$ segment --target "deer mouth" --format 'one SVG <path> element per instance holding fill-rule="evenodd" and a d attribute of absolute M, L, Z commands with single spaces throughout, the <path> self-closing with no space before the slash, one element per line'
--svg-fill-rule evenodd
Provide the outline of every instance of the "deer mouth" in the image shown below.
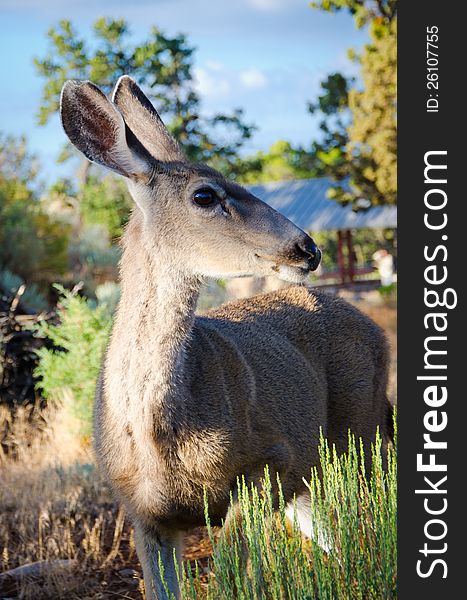
<path fill-rule="evenodd" d="M 291 257 L 274 255 L 259 253 L 255 253 L 256 258 L 267 265 L 266 268 L 272 271 L 277 276 L 281 277 L 286 274 L 284 278 L 289 280 L 292 276 L 294 280 L 304 280 L 309 274 L 317 269 L 321 261 L 321 252 L 318 248 L 316 251 L 316 255 L 307 259 L 300 259 L 298 260 Z"/>

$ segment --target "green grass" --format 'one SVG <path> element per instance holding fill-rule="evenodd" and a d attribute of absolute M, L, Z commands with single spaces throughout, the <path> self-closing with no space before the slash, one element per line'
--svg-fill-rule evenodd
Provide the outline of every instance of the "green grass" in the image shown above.
<path fill-rule="evenodd" d="M 379 600 L 396 598 L 397 527 L 396 523 L 397 491 L 395 447 L 390 447 L 387 454 L 388 470 L 383 469 L 381 439 L 378 435 L 372 450 L 373 458 L 371 474 L 365 475 L 363 448 L 349 435 L 349 452 L 339 457 L 322 438 L 320 450 L 322 478 L 314 468 L 308 483 L 310 505 L 316 532 L 332 546 L 329 552 L 324 550 L 315 539 L 308 540 L 302 536 L 295 517 L 293 525 L 287 524 L 284 502 L 279 481 L 274 486 L 267 468 L 261 490 L 254 486 L 247 486 L 244 480 L 238 482 L 237 498 L 241 516 L 240 525 L 232 528 L 228 536 L 224 536 L 216 543 L 209 522 L 209 508 L 206 500 L 207 525 L 215 549 L 209 570 L 216 574 L 203 583 L 198 568 L 193 572 L 186 564 L 180 576 L 184 598 L 199 598 L 231 600 L 293 599 L 302 600 Z M 279 510 L 274 511 L 273 486 L 278 492 Z"/>

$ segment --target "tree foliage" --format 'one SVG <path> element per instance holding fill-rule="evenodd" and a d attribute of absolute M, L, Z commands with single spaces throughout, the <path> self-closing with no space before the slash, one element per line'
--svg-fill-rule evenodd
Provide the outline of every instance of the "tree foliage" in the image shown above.
<path fill-rule="evenodd" d="M 259 152 L 253 156 L 237 160 L 234 171 L 238 179 L 245 183 L 252 183 L 282 179 L 328 176 L 337 183 L 329 190 L 329 196 L 343 204 L 352 204 L 355 209 L 363 209 L 373 205 L 394 204 L 396 200 L 396 3 L 392 0 L 371 1 L 367 0 L 322 0 L 311 4 L 313 8 L 334 12 L 345 10 L 354 16 L 356 27 L 368 26 L 371 41 L 364 48 L 360 56 L 349 50 L 349 56 L 361 66 L 361 86 L 355 79 L 336 72 L 329 74 L 321 84 L 321 92 L 317 98 L 308 104 L 309 113 L 320 116 L 319 127 L 322 135 L 307 148 L 295 147 L 284 141 L 277 141 L 267 153 Z"/>
<path fill-rule="evenodd" d="M 140 44 L 132 43 L 127 21 L 101 18 L 94 23 L 92 44 L 87 43 L 88 36 L 82 38 L 69 21 L 63 20 L 47 32 L 51 48 L 45 57 L 33 59 L 38 72 L 44 79 L 42 103 L 38 113 L 39 124 L 45 124 L 58 109 L 62 85 L 68 79 L 90 79 L 108 95 L 120 76 L 128 73 L 141 85 L 166 121 L 168 126 L 191 160 L 210 163 L 227 173 L 244 141 L 252 135 L 254 128 L 243 121 L 243 113 L 239 108 L 230 114 L 216 114 L 210 117 L 201 116 L 200 99 L 194 88 L 192 72 L 194 49 L 189 43 L 185 35 L 168 36 L 156 27 L 152 27 L 148 38 Z"/>
<path fill-rule="evenodd" d="M 120 237 L 124 226 L 128 220 L 133 203 L 124 181 L 111 174 L 97 174 L 91 173 L 88 177 L 86 183 L 77 191 L 71 180 L 67 178 L 57 180 L 48 191 L 48 200 L 55 210 L 62 214 L 67 221 L 74 224 L 74 228 L 78 233 L 83 228 L 95 225 L 101 225 L 108 233 L 109 239 L 114 240 Z"/>
<path fill-rule="evenodd" d="M 397 0 L 320 0 L 309 3 L 312 8 L 326 11 L 334 13 L 344 10 L 348 11 L 354 18 L 357 28 L 361 28 L 371 22 L 376 21 L 388 25 L 392 22 L 396 15 L 397 7 Z"/>
<path fill-rule="evenodd" d="M 55 280 L 67 270 L 68 227 L 53 218 L 46 210 L 35 189 L 36 181 L 36 169 L 34 157 L 30 155 L 24 138 L 18 139 L 0 135 L 0 271 L 9 271 L 19 276 L 28 283 L 33 282 L 43 283 Z"/>
<path fill-rule="evenodd" d="M 321 85 L 323 92 L 314 103 L 309 104 L 309 112 L 322 114 L 320 126 L 323 133 L 323 139 L 313 144 L 312 151 L 318 170 L 339 182 L 347 181 L 348 185 L 340 183 L 330 190 L 330 196 L 344 204 L 352 203 L 356 209 L 371 205 L 394 204 L 397 198 L 396 175 L 396 72 L 397 65 L 396 46 L 397 21 L 395 0 L 382 0 L 377 2 L 366 0 L 322 0 L 311 4 L 315 8 L 335 12 L 346 9 L 354 16 L 357 27 L 368 25 L 371 42 L 365 46 L 360 56 L 351 50 L 350 56 L 361 65 L 362 88 L 356 87 L 355 82 L 338 73 L 331 74 Z"/>
<path fill-rule="evenodd" d="M 339 180 L 346 177 L 346 159 L 345 148 L 348 142 L 347 128 L 350 122 L 348 107 L 349 90 L 353 80 L 345 78 L 341 73 L 332 73 L 321 83 L 322 93 L 316 101 L 308 103 L 308 109 L 311 114 L 319 113 L 323 116 L 319 126 L 322 133 L 322 140 L 312 142 L 311 154 L 315 161 L 316 169 L 324 175 L 330 175 Z"/>
<path fill-rule="evenodd" d="M 373 40 L 372 44 L 367 45 L 361 57 L 362 73 L 364 87 L 362 91 L 353 88 L 349 94 L 349 107 L 352 114 L 352 122 L 348 129 L 349 141 L 347 148 L 347 156 L 356 166 L 356 171 L 352 178 L 356 189 L 365 197 L 370 198 L 373 204 L 395 203 L 397 195 L 397 143 L 396 120 L 396 91 L 397 87 L 396 72 L 397 61 L 396 42 L 396 21 L 394 20 L 386 27 L 373 26 L 371 33 Z"/>
<path fill-rule="evenodd" d="M 293 147 L 290 142 L 283 140 L 279 140 L 270 147 L 268 152 L 259 151 L 255 155 L 244 158 L 239 158 L 234 165 L 233 170 L 238 181 L 245 184 L 252 184 L 256 183 L 280 180 L 310 178 L 318 176 L 322 174 L 318 167 L 317 162 L 314 158 L 308 151 L 301 147 Z"/>

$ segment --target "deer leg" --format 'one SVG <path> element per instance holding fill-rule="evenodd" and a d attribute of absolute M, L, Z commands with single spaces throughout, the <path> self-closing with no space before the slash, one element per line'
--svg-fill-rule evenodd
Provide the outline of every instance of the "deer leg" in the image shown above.
<path fill-rule="evenodd" d="M 173 597 L 180 599 L 180 592 L 174 559 L 174 549 L 179 566 L 181 564 L 183 535 L 181 531 L 163 527 L 151 528 L 136 523 L 135 532 L 136 551 L 143 569 L 146 596 L 146 600 L 172 600 Z M 160 562 L 163 569 L 163 579 L 161 573 Z"/>

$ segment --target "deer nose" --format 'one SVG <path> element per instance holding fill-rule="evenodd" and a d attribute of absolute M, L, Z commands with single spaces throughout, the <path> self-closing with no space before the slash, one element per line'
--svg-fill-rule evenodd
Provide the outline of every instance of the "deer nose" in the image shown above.
<path fill-rule="evenodd" d="M 318 267 L 320 263 L 321 259 L 321 252 L 311 237 L 305 235 L 302 239 L 295 244 L 296 255 L 302 259 L 306 260 L 308 264 L 311 271 L 315 271 Z"/>
<path fill-rule="evenodd" d="M 319 252 L 318 248 L 312 238 L 307 236 L 295 244 L 296 248 L 297 254 L 309 260 L 314 260 Z"/>

